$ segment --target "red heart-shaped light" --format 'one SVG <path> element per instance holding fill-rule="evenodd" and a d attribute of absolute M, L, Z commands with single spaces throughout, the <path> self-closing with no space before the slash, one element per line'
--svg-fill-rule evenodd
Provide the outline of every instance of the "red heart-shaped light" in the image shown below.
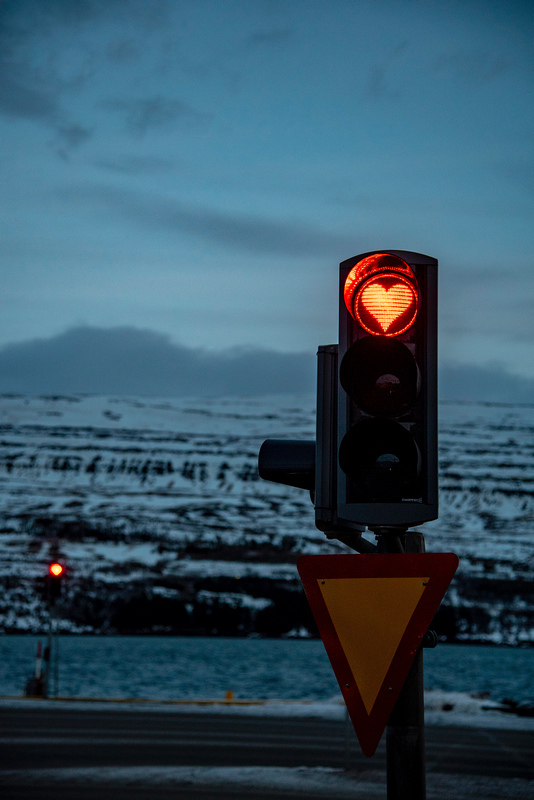
<path fill-rule="evenodd" d="M 390 328 L 413 304 L 415 299 L 413 289 L 406 283 L 400 282 L 385 286 L 376 280 L 365 285 L 360 295 L 360 302 L 363 307 L 377 322 L 385 335 Z"/>

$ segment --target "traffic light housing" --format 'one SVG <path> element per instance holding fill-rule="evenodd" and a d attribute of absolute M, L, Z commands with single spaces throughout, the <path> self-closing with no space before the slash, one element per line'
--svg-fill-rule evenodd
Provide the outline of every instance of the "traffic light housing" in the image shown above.
<path fill-rule="evenodd" d="M 339 308 L 339 344 L 318 347 L 316 441 L 266 440 L 259 453 L 259 477 L 310 490 L 315 507 L 315 525 L 332 538 L 338 538 L 363 552 L 371 547 L 360 535 L 367 528 L 377 533 L 393 532 L 437 518 L 438 514 L 437 436 L 437 259 L 414 252 L 390 250 L 364 253 L 340 263 Z"/>
<path fill-rule="evenodd" d="M 408 527 L 436 518 L 438 514 L 437 454 L 437 260 L 414 252 L 392 250 L 365 253 L 342 262 L 340 268 L 339 341 L 335 384 L 325 391 L 337 414 L 335 440 L 336 466 L 330 458 L 330 481 L 335 484 L 335 506 L 329 510 L 341 522 L 365 525 L 373 530 L 386 526 Z M 318 421 L 325 411 L 318 408 Z"/>
<path fill-rule="evenodd" d="M 49 563 L 47 583 L 48 587 L 48 598 L 51 604 L 61 595 L 62 584 L 65 574 L 65 569 L 64 565 L 57 561 Z"/>

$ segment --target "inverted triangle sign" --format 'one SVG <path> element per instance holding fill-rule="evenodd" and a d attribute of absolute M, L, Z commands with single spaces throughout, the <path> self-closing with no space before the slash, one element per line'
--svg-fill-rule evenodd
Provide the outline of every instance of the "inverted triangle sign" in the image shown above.
<path fill-rule="evenodd" d="M 416 653 L 458 565 L 456 554 L 396 553 L 380 554 L 301 556 L 296 563 L 311 608 L 363 752 L 367 756 L 373 755 L 407 676 Z"/>

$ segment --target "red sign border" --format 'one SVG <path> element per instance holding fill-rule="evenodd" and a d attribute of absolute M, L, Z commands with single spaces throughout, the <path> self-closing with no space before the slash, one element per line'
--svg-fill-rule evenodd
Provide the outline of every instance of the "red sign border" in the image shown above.
<path fill-rule="evenodd" d="M 383 553 L 372 554 L 302 555 L 297 561 L 297 567 L 305 592 L 363 752 L 367 756 L 372 756 L 375 752 L 388 720 L 413 662 L 416 653 L 458 566 L 458 557 L 452 553 Z M 349 578 L 384 578 L 389 577 L 428 577 L 428 582 L 405 630 L 370 714 L 368 714 L 322 595 L 318 581 L 322 579 Z"/>

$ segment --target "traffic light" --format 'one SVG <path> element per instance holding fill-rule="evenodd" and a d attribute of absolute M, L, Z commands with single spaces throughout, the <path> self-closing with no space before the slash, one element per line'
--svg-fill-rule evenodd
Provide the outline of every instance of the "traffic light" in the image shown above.
<path fill-rule="evenodd" d="M 65 566 L 59 562 L 55 561 L 50 563 L 48 569 L 48 597 L 50 602 L 52 603 L 61 595 L 62 583 L 65 573 Z"/>
<path fill-rule="evenodd" d="M 316 441 L 266 440 L 259 453 L 259 477 L 310 490 L 315 507 L 316 527 L 362 551 L 371 546 L 360 538 L 366 527 L 378 534 L 391 529 L 404 529 L 438 517 L 437 442 L 437 259 L 413 252 L 391 250 L 365 253 L 340 263 L 339 343 L 319 347 L 318 360 Z"/>
<path fill-rule="evenodd" d="M 438 513 L 437 466 L 437 261 L 431 257 L 411 252 L 393 250 L 365 253 L 340 263 L 339 345 L 337 349 L 337 369 L 324 379 L 323 401 L 332 406 L 336 430 L 330 433 L 330 449 L 336 450 L 336 466 L 330 456 L 331 474 L 321 476 L 322 486 L 329 480 L 334 487 L 335 500 L 325 514 L 336 515 L 339 523 L 357 523 L 374 530 L 386 526 L 406 527 L 436 518 Z M 318 407 L 318 421 L 324 419 L 317 436 L 324 436 L 326 412 Z"/>

